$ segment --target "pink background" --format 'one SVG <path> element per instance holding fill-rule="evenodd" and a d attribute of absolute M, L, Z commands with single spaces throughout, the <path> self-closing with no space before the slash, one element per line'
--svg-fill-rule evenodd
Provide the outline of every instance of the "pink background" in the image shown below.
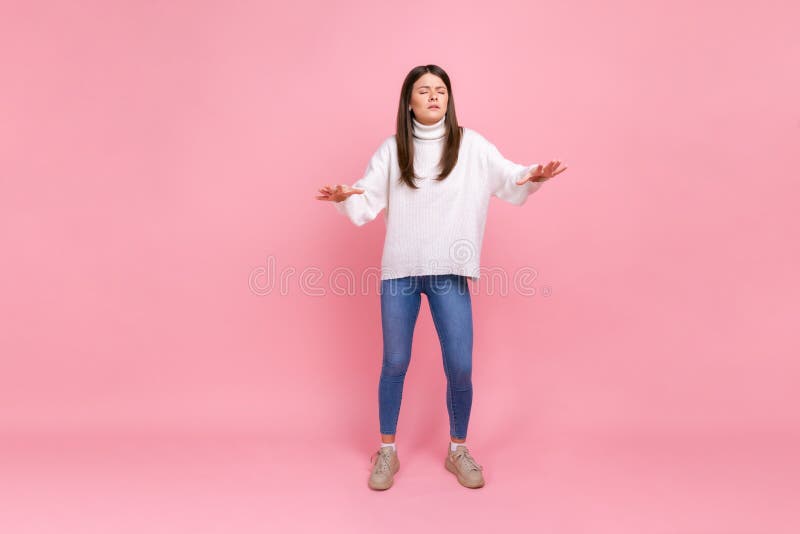
<path fill-rule="evenodd" d="M 92 2 L 6 2 L 1 20 L 0 226 L 3 250 L 0 397 L 0 530 L 7 532 L 304 532 L 316 527 L 347 532 L 526 530 L 551 533 L 790 533 L 800 528 L 790 504 L 800 498 L 797 302 L 798 215 L 800 11 L 794 2 L 402 2 Z M 388 493 L 368 490 L 369 455 L 378 447 L 377 386 L 381 355 L 380 308 L 375 287 L 353 295 L 332 295 L 335 268 L 357 272 L 380 264 L 384 215 L 360 229 L 313 196 L 323 184 L 354 183 L 380 141 L 393 132 L 400 83 L 412 66 L 437 63 L 450 74 L 460 123 L 480 131 L 516 162 L 562 160 L 570 167 L 518 208 L 492 199 L 482 264 L 505 269 L 536 268 L 535 295 L 475 293 L 474 402 L 467 441 L 488 482 L 480 491 L 463 489 L 442 466 L 448 434 L 441 355 L 427 302 L 423 297 L 396 440 L 402 467 Z M 261 291 L 270 261 L 276 276 L 290 274 L 285 290 Z M 299 274 L 311 267 L 323 276 L 307 288 Z"/>

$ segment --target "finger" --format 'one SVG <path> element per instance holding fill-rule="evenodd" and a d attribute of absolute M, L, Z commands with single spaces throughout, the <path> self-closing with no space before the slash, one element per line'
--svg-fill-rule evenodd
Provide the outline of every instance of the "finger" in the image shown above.
<path fill-rule="evenodd" d="M 546 178 L 548 179 L 551 179 L 565 170 L 566 170 L 566 167 L 564 168 L 554 172 L 550 175 Z"/>
<path fill-rule="evenodd" d="M 543 176 L 547 176 L 549 172 L 550 163 L 549 165 L 549 163 L 542 166 L 540 164 L 540 168 L 539 171 L 535 175 L 537 178 Z"/>

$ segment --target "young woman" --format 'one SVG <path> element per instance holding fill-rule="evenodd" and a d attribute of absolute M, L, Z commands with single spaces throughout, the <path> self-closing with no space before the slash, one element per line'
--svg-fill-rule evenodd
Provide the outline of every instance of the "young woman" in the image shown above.
<path fill-rule="evenodd" d="M 444 465 L 464 487 L 475 488 L 484 486 L 483 468 L 475 461 L 465 443 L 473 395 L 471 376 L 473 339 L 471 298 L 468 280 L 479 278 L 480 254 L 489 200 L 492 195 L 519 206 L 548 179 L 566 170 L 559 161 L 525 166 L 505 159 L 494 145 L 475 131 L 458 125 L 449 75 L 435 64 L 412 68 L 402 84 L 395 134 L 385 138 L 370 160 L 364 176 L 353 185 L 323 186 L 317 199 L 335 202 L 335 208 L 359 226 L 371 221 L 385 208 L 387 228 L 381 265 L 381 302 L 383 345 L 383 360 L 378 389 L 381 445 L 375 454 L 368 485 L 371 489 L 389 489 L 399 465 L 395 439 L 405 375 L 410 362 L 412 339 L 423 292 L 427 297 L 442 350 L 443 365 L 447 381 L 446 403 L 450 424 L 450 441 Z"/>

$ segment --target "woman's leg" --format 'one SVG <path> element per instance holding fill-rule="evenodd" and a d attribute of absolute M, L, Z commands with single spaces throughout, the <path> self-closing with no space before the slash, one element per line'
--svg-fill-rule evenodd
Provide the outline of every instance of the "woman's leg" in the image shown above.
<path fill-rule="evenodd" d="M 453 441 L 463 442 L 466 438 L 473 396 L 472 377 L 473 328 L 471 298 L 467 277 L 453 274 L 429 276 L 423 289 L 427 296 L 442 349 L 443 365 L 447 380 L 446 400 L 450 424 L 450 436 Z"/>
<path fill-rule="evenodd" d="M 410 362 L 413 334 L 421 303 L 420 284 L 416 275 L 402 278 L 381 280 L 381 315 L 383 338 L 383 359 L 378 391 L 379 403 L 379 420 L 382 443 L 393 443 L 399 415 L 405 376 Z"/>

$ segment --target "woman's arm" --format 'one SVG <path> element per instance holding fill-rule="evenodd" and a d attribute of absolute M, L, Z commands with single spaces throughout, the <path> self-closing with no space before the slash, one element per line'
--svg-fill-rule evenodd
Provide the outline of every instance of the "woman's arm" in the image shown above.
<path fill-rule="evenodd" d="M 512 161 L 504 157 L 494 144 L 484 138 L 483 143 L 486 156 L 489 184 L 491 194 L 514 205 L 520 206 L 524 204 L 529 196 L 541 187 L 541 182 L 529 181 L 521 185 L 516 184 L 530 169 L 537 167 L 536 163 L 527 166 Z"/>
<path fill-rule="evenodd" d="M 355 225 L 360 226 L 375 219 L 380 212 L 386 207 L 388 196 L 390 153 L 390 142 L 394 142 L 394 138 L 390 137 L 381 144 L 369 161 L 363 177 L 354 183 L 351 187 L 364 190 L 364 192 L 350 195 L 347 199 L 339 202 L 334 202 L 337 211 L 347 216 Z"/>

